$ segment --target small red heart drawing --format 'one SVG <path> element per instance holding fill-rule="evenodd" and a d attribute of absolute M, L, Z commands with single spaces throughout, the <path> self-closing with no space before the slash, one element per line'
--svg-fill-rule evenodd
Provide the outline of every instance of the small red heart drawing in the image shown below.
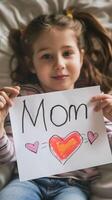
<path fill-rule="evenodd" d="M 87 134 L 88 139 L 91 145 L 92 143 L 93 145 L 93 143 L 98 137 L 98 133 L 95 133 L 91 131 L 88 131 Z"/>
<path fill-rule="evenodd" d="M 34 144 L 30 143 L 26 143 L 25 146 L 28 150 L 34 153 L 38 153 L 37 152 L 39 146 L 39 142 L 37 140 Z"/>
<path fill-rule="evenodd" d="M 75 132 L 75 131 L 69 134 L 64 138 L 62 138 L 56 135 L 52 136 L 49 141 L 49 146 L 53 155 L 62 163 L 65 163 L 70 156 L 72 156 L 73 153 L 81 146 L 83 139 L 79 132 Z"/>

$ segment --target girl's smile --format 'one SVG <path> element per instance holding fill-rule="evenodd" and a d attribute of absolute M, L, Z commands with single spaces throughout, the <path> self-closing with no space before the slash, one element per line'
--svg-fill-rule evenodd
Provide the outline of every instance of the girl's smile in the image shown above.
<path fill-rule="evenodd" d="M 66 75 L 62 74 L 63 75 L 59 74 L 61 75 L 54 76 L 51 78 L 58 80 L 62 80 L 62 81 L 68 78 L 69 76 L 70 75 Z"/>

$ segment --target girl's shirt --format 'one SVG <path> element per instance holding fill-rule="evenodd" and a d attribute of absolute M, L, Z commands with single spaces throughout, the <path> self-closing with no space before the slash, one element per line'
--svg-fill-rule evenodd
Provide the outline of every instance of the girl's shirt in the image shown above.
<path fill-rule="evenodd" d="M 0 164 L 8 163 L 14 161 L 15 163 L 16 159 L 15 150 L 13 140 L 11 125 L 9 115 L 8 115 L 5 122 L 5 127 L 4 131 L 5 131 L 4 135 L 1 139 L 0 137 Z M 98 173 L 97 166 L 96 168 L 92 168 L 81 170 L 79 170 L 62 174 L 53 176 L 51 177 L 60 178 L 58 177 L 65 178 L 69 178 L 69 180 L 73 179 L 84 180 L 91 180 L 95 178 L 99 175 Z M 21 86 L 21 91 L 20 96 L 24 96 L 29 95 L 43 93 L 43 92 L 40 86 L 36 84 L 34 85 L 27 85 Z M 105 123 L 109 140 L 111 147 L 112 150 L 112 123 L 105 119 Z"/>

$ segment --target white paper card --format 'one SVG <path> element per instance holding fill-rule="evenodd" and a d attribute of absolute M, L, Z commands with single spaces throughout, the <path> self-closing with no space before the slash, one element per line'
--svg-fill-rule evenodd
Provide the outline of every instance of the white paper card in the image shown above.
<path fill-rule="evenodd" d="M 102 111 L 96 113 L 93 109 L 95 105 L 90 102 L 91 97 L 95 95 L 100 94 L 100 89 L 99 85 L 94 87 L 90 87 L 70 90 L 58 92 L 54 92 L 20 97 L 17 97 L 14 104 L 10 110 L 10 114 L 15 146 L 18 167 L 20 179 L 21 181 L 39 178 L 76 170 L 104 164 L 112 162 L 112 157 L 103 118 Z"/>

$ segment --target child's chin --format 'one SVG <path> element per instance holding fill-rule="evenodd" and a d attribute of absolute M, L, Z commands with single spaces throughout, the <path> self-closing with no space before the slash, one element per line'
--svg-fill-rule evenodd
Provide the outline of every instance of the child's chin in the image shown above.
<path fill-rule="evenodd" d="M 57 88 L 53 91 L 60 91 L 72 89 L 73 88 L 65 87 L 60 87 L 62 88 Z"/>

